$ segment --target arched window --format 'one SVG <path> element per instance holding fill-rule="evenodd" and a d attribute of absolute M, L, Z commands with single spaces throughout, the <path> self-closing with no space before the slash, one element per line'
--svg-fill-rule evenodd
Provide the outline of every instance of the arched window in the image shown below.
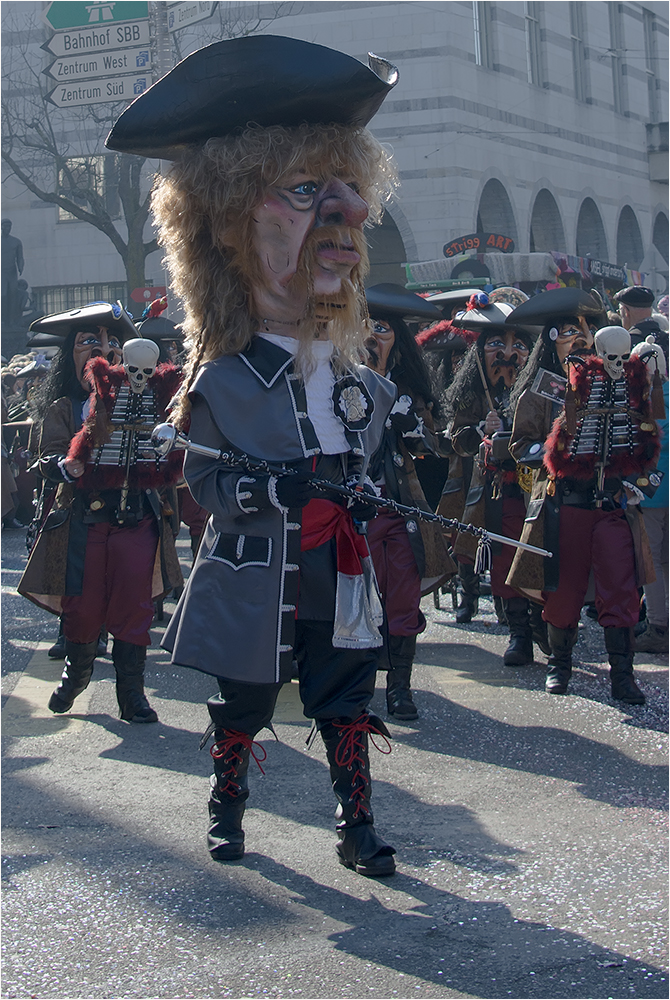
<path fill-rule="evenodd" d="M 404 286 L 406 279 L 404 264 L 407 258 L 402 238 L 395 222 L 389 212 L 385 211 L 380 225 L 366 231 L 366 237 L 369 248 L 370 271 L 365 283 L 369 286 L 383 282 L 393 282 Z"/>
<path fill-rule="evenodd" d="M 659 212 L 654 222 L 652 242 L 666 262 L 669 262 L 669 225 L 668 218 L 663 212 Z"/>
<path fill-rule="evenodd" d="M 615 264 L 638 270 L 644 256 L 643 242 L 639 226 L 634 212 L 631 207 L 626 205 L 621 212 L 617 229 L 617 252 Z"/>
<path fill-rule="evenodd" d="M 577 255 L 583 257 L 590 256 L 605 261 L 609 260 L 605 232 L 600 213 L 594 201 L 590 198 L 586 198 L 582 203 L 579 213 L 577 227 L 576 249 Z"/>
<path fill-rule="evenodd" d="M 541 189 L 536 198 L 533 207 L 530 230 L 530 252 L 555 251 L 565 252 L 567 248 L 565 242 L 565 236 L 557 204 L 551 193 L 546 189 Z"/>
<path fill-rule="evenodd" d="M 477 216 L 477 232 L 493 232 L 510 237 L 517 242 L 517 228 L 511 203 L 503 184 L 495 178 L 489 180 L 482 191 Z"/>

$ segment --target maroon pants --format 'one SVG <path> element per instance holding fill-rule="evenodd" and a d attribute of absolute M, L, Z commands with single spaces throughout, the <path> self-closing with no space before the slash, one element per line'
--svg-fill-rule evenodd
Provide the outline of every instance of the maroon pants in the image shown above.
<path fill-rule="evenodd" d="M 517 550 L 511 546 L 501 544 L 501 552 L 493 555 L 491 571 L 491 594 L 506 600 L 519 596 L 518 592 L 509 587 L 505 582 L 515 554 Z M 526 514 L 524 499 L 520 498 L 503 498 L 502 535 L 519 540 L 521 534 Z"/>
<path fill-rule="evenodd" d="M 601 509 L 587 510 L 567 505 L 561 508 L 560 519 L 559 558 L 560 562 L 559 585 L 555 592 L 543 594 L 545 600 L 543 619 L 558 628 L 569 629 L 577 627 L 583 602 L 587 590 L 591 568 L 593 569 L 595 585 L 595 601 L 600 625 L 604 627 L 631 627 L 638 621 L 639 603 L 636 581 L 633 538 L 623 510 L 607 511 Z"/>
<path fill-rule="evenodd" d="M 152 578 L 158 540 L 158 528 L 153 517 L 145 516 L 135 528 L 119 527 L 107 523 L 93 524 L 88 527 L 82 591 L 81 596 L 66 596 L 62 598 L 64 636 L 74 643 L 89 643 L 97 639 L 104 624 L 114 638 L 137 645 L 150 646 L 149 628 L 153 617 Z"/>
<path fill-rule="evenodd" d="M 180 520 L 188 526 L 189 532 L 191 538 L 199 539 L 206 525 L 210 515 L 206 510 L 197 503 L 190 492 L 189 488 L 186 486 L 178 489 L 177 493 L 179 504 L 179 508 Z"/>
<path fill-rule="evenodd" d="M 421 591 L 421 582 L 413 552 L 411 548 L 404 519 L 399 515 L 381 509 L 377 516 L 368 523 L 368 542 L 387 617 L 389 634 L 397 636 L 411 636 L 425 631 L 426 621 L 420 609 Z"/>

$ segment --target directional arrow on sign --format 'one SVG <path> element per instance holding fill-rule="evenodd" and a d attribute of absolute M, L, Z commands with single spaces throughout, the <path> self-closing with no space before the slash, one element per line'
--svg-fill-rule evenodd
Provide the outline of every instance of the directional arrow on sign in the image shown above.
<path fill-rule="evenodd" d="M 138 48 L 118 49 L 97 54 L 65 57 L 56 60 L 42 72 L 59 82 L 68 82 L 88 78 L 98 79 L 150 71 L 152 63 L 151 49 L 147 46 Z"/>
<path fill-rule="evenodd" d="M 48 94 L 48 100 L 58 108 L 69 108 L 96 104 L 124 102 L 133 100 L 151 86 L 152 82 L 150 72 L 139 76 L 118 77 L 110 80 L 93 80 L 74 83 L 60 84 Z"/>
<path fill-rule="evenodd" d="M 147 18 L 149 13 L 147 0 L 103 0 L 99 2 L 78 2 L 78 0 L 54 0 L 49 5 L 44 15 L 47 22 L 56 30 L 67 29 L 92 25 L 104 26 L 110 23 Z"/>
<path fill-rule="evenodd" d="M 74 29 L 70 31 L 58 31 L 41 48 L 55 56 L 65 56 L 100 53 L 112 51 L 121 47 L 146 45 L 150 42 L 149 20 L 141 20 L 115 25 L 108 25 L 104 27 Z"/>

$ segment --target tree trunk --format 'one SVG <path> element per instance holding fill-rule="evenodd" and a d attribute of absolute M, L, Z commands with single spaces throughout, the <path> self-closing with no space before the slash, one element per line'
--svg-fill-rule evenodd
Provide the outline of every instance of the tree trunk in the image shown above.
<path fill-rule="evenodd" d="M 124 261 L 128 286 L 127 294 L 130 302 L 130 296 L 134 289 L 145 287 L 146 282 L 145 273 L 145 252 L 142 246 L 135 246 L 129 245 Z"/>

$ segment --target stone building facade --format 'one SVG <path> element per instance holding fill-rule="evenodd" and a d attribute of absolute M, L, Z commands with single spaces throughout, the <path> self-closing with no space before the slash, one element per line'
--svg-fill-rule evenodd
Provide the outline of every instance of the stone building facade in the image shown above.
<path fill-rule="evenodd" d="M 444 245 L 460 235 L 490 230 L 512 238 L 519 252 L 551 250 L 610 262 L 645 272 L 663 289 L 668 266 L 668 178 L 667 155 L 668 89 L 668 11 L 666 3 L 556 2 L 336 2 L 318 0 L 308 3 L 219 4 L 212 17 L 172 36 L 181 56 L 220 36 L 232 22 L 259 18 L 262 31 L 315 41 L 365 60 L 368 49 L 394 62 L 401 78 L 372 123 L 373 132 L 396 153 L 402 184 L 398 201 L 390 206 L 383 227 L 371 235 L 372 280 L 405 281 L 404 262 L 441 258 Z M 125 276 L 121 260 L 107 238 L 85 223 L 60 219 L 57 209 L 40 201 L 12 177 L 5 183 L 3 215 L 12 219 L 14 232 L 24 243 L 27 282 L 40 293 L 43 288 L 122 285 Z M 47 58 L 38 46 L 49 34 L 33 20 L 23 40 L 38 70 Z M 148 258 L 146 276 L 156 287 L 166 283 L 159 251 Z M 4 8 L 21 8 L 22 17 L 44 6 L 38 3 L 4 4 Z M 15 23 L 3 31 L 3 44 L 17 44 Z M 87 123 L 88 151 L 95 140 L 93 124 Z M 98 155 L 104 155 L 104 129 L 98 137 Z"/>

